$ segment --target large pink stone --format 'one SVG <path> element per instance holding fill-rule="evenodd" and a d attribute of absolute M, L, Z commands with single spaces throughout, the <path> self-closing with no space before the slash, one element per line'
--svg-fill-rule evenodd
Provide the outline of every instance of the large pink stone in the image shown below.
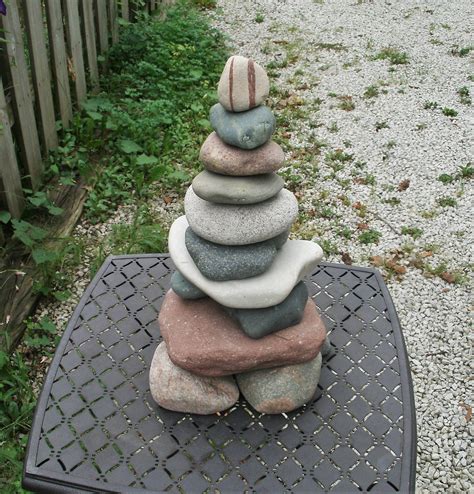
<path fill-rule="evenodd" d="M 166 343 L 170 358 L 175 365 L 194 373 L 205 376 L 222 376 L 252 370 L 306 362 L 316 357 L 326 337 L 326 330 L 313 302 L 309 298 L 300 323 L 257 340 L 249 337 L 241 330 L 237 323 L 227 315 L 219 305 L 210 298 L 198 300 L 184 300 L 170 290 L 165 297 L 159 317 L 161 333 Z"/>
<path fill-rule="evenodd" d="M 273 172 L 282 167 L 285 159 L 283 150 L 277 143 L 270 141 L 259 147 L 251 150 L 246 150 L 231 146 L 223 142 L 215 132 L 208 136 L 201 148 L 200 155 L 200 159 L 207 170 L 224 175 L 239 176 L 255 175 L 269 173 Z"/>

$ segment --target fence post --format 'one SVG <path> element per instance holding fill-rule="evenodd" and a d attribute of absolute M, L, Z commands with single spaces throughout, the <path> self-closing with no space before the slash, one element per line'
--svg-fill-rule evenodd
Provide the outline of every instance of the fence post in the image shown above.
<path fill-rule="evenodd" d="M 12 216 L 17 218 L 21 216 L 25 204 L 20 175 L 10 124 L 2 80 L 0 76 L 0 160 L 1 166 L 0 168 L 1 176 L 5 189 L 5 194 L 9 211 Z"/>
<path fill-rule="evenodd" d="M 66 49 L 62 13 L 61 0 L 45 0 L 46 5 L 50 48 L 51 48 L 51 61 L 54 77 L 55 94 L 59 106 L 61 118 L 64 127 L 68 127 L 72 117 L 72 106 L 69 79 L 68 73 Z"/>
<path fill-rule="evenodd" d="M 87 57 L 91 83 L 93 92 L 98 92 L 99 88 L 99 73 L 97 59 L 97 55 L 96 40 L 94 20 L 93 0 L 82 0 L 84 26 L 87 50 Z"/>
<path fill-rule="evenodd" d="M 21 153 L 28 168 L 33 189 L 39 187 L 43 166 L 39 140 L 30 86 L 30 81 L 27 66 L 23 41 L 23 34 L 21 28 L 17 0 L 10 0 L 9 2 L 6 16 L 1 16 L 6 42 L 6 49 L 11 78 L 14 90 L 15 111 L 16 115 L 15 120 L 19 128 Z"/>
<path fill-rule="evenodd" d="M 43 15 L 41 2 L 24 2 L 26 22 L 28 34 L 30 53 L 30 59 L 32 70 L 35 89 L 36 99 L 41 119 L 42 127 L 42 136 L 46 152 L 47 151 L 58 146 L 58 139 L 56 130 L 55 113 L 51 88 L 51 79 L 43 25 Z"/>
<path fill-rule="evenodd" d="M 84 65 L 82 41 L 80 26 L 79 10 L 78 5 L 78 0 L 65 0 L 67 25 L 67 31 L 68 41 L 72 64 L 72 77 L 74 81 L 77 101 L 79 105 L 86 97 L 87 89 Z"/>
<path fill-rule="evenodd" d="M 107 15 L 107 7 L 106 0 L 96 0 L 96 8 L 97 22 L 99 37 L 99 42 L 100 54 L 104 54 L 108 49 L 109 45 L 108 38 Z"/>
<path fill-rule="evenodd" d="M 119 38 L 118 12 L 117 4 L 117 0 L 109 0 L 109 7 L 110 25 L 110 29 L 112 37 L 112 44 L 116 44 L 118 42 Z"/>

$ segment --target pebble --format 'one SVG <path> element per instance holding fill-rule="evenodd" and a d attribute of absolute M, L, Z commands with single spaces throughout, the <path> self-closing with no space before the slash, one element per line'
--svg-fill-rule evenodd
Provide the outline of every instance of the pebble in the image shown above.
<path fill-rule="evenodd" d="M 259 203 L 276 195 L 284 186 L 284 182 L 282 178 L 275 173 L 269 173 L 260 175 L 236 177 L 226 176 L 204 170 L 194 178 L 192 184 L 193 190 L 197 196 L 204 200 L 211 202 L 225 204 L 234 204 L 238 205 Z"/>
<path fill-rule="evenodd" d="M 225 143 L 242 149 L 249 150 L 259 147 L 269 141 L 275 129 L 276 121 L 272 112 L 267 106 L 260 106 L 251 110 L 239 113 L 233 113 L 226 110 L 221 104 L 218 103 L 210 109 L 210 122 L 214 130 Z"/>
<path fill-rule="evenodd" d="M 185 214 L 190 226 L 196 234 L 214 243 L 225 245 L 246 245 L 264 241 L 274 237 L 290 229 L 298 213 L 298 203 L 293 193 L 285 189 L 281 190 L 277 195 L 260 203 L 242 206 L 238 205 L 218 204 L 203 200 L 195 194 L 190 185 L 184 199 Z"/>
<path fill-rule="evenodd" d="M 272 414 L 286 413 L 296 409 L 307 403 L 314 397 L 320 377 L 322 360 L 320 352 L 316 358 L 301 364 L 283 366 L 270 369 L 259 370 L 238 374 L 236 378 L 239 388 L 244 397 L 255 410 L 261 413 Z"/>
<path fill-rule="evenodd" d="M 225 66 L 218 85 L 218 95 L 219 101 L 228 111 L 237 112 L 245 111 L 255 107 L 261 105 L 268 96 L 270 87 L 269 79 L 264 69 L 257 63 L 252 60 L 242 56 L 231 56 Z"/>
<path fill-rule="evenodd" d="M 195 234 L 192 229 L 188 228 L 185 234 L 185 245 L 196 266 L 203 276 L 214 281 L 223 281 L 249 278 L 264 273 L 271 265 L 277 253 L 277 249 L 288 239 L 288 231 L 273 239 L 249 245 L 227 246 L 217 244 L 208 241 Z"/>
<path fill-rule="evenodd" d="M 171 277 L 171 288 L 181 297 L 185 299 L 198 299 L 203 298 L 207 296 L 204 292 L 184 278 L 180 272 L 176 270 Z"/>
<path fill-rule="evenodd" d="M 285 156 L 281 147 L 272 140 L 255 149 L 251 150 L 244 150 L 237 147 L 228 145 L 221 140 L 216 132 L 212 132 L 205 141 L 201 147 L 199 159 L 207 170 L 224 175 L 237 176 L 244 176 L 264 174 L 274 172 L 281 168 L 284 164 Z"/>
<path fill-rule="evenodd" d="M 276 334 L 271 334 L 259 339 L 253 339 L 247 336 L 221 306 L 209 298 L 198 300 L 183 300 L 171 290 L 165 296 L 159 316 L 159 324 L 162 335 L 167 346 L 170 358 L 177 366 L 197 374 L 207 376 L 223 376 L 263 368 L 307 362 L 317 356 L 326 336 L 326 330 L 313 301 L 308 300 L 302 320 L 299 324 L 282 330 Z"/>
<path fill-rule="evenodd" d="M 284 301 L 277 305 L 271 307 L 260 309 L 240 309 L 224 308 L 229 315 L 236 320 L 243 331 L 251 338 L 259 338 L 297 324 L 301 321 L 306 304 L 308 300 L 308 291 L 304 282 L 299 282 Z"/>
<path fill-rule="evenodd" d="M 205 415 L 212 414 L 226 410 L 236 403 L 239 397 L 239 390 L 232 376 L 214 377 L 206 377 L 198 376 L 177 366 L 170 360 L 166 345 L 163 341 L 158 346 L 154 354 L 151 364 L 149 375 L 150 389 L 153 399 L 162 407 L 172 411 Z"/>
<path fill-rule="evenodd" d="M 185 246 L 185 232 L 189 226 L 186 217 L 182 216 L 175 221 L 171 227 L 169 234 L 169 249 L 171 257 L 176 267 L 184 277 L 216 301 L 226 307 L 251 309 L 269 307 L 281 303 L 289 294 L 295 285 L 305 277 L 314 271 L 323 256 L 323 252 L 320 246 L 314 242 L 301 240 L 288 240 L 279 250 L 273 263 L 265 273 L 251 278 L 218 282 L 210 280 L 203 276 L 197 268 Z"/>

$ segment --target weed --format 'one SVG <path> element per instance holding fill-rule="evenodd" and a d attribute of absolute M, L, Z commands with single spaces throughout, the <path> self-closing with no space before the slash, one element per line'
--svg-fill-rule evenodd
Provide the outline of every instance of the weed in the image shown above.
<path fill-rule="evenodd" d="M 373 229 L 368 229 L 361 233 L 358 238 L 359 242 L 363 244 L 367 244 L 378 243 L 378 242 L 382 235 L 381 232 L 379 232 Z"/>
<path fill-rule="evenodd" d="M 468 56 L 470 52 L 474 49 L 474 46 L 469 46 L 463 47 L 455 46 L 451 49 L 451 53 L 453 56 L 464 57 Z"/>
<path fill-rule="evenodd" d="M 466 165 L 461 167 L 458 173 L 458 177 L 466 179 L 470 179 L 474 177 L 474 168 L 470 163 Z"/>
<path fill-rule="evenodd" d="M 341 149 L 336 149 L 327 153 L 325 158 L 327 162 L 337 162 L 344 163 L 352 160 L 354 155 L 346 153 Z"/>
<path fill-rule="evenodd" d="M 441 109 L 443 110 L 442 111 L 443 115 L 450 117 L 456 117 L 458 114 L 458 112 L 451 108 L 445 107 Z"/>
<path fill-rule="evenodd" d="M 415 128 L 416 131 L 420 131 L 423 130 L 427 128 L 427 124 L 423 122 L 418 124 L 417 124 Z"/>
<path fill-rule="evenodd" d="M 457 92 L 460 98 L 460 102 L 463 104 L 467 105 L 471 105 L 472 101 L 470 96 L 470 92 L 468 87 L 466 86 L 462 86 Z"/>
<path fill-rule="evenodd" d="M 333 121 L 328 127 L 329 132 L 333 133 L 337 133 L 339 130 L 339 126 L 338 128 L 337 122 Z"/>
<path fill-rule="evenodd" d="M 353 111 L 355 108 L 355 104 L 353 100 L 352 96 L 344 95 L 340 96 L 338 96 L 339 102 L 339 108 L 345 111 Z"/>
<path fill-rule="evenodd" d="M 258 23 L 263 23 L 265 18 L 264 19 L 264 15 L 261 13 L 257 13 L 255 18 L 255 22 Z"/>
<path fill-rule="evenodd" d="M 365 90 L 363 94 L 364 98 L 368 99 L 370 98 L 374 98 L 378 96 L 379 96 L 379 90 L 378 86 L 374 85 L 369 85 Z"/>
<path fill-rule="evenodd" d="M 337 232 L 341 237 L 342 237 L 348 240 L 350 240 L 352 236 L 352 234 L 351 230 L 347 227 L 344 227 Z"/>
<path fill-rule="evenodd" d="M 439 106 L 437 102 L 427 101 L 426 100 L 422 108 L 426 109 L 433 110 L 438 108 Z"/>
<path fill-rule="evenodd" d="M 419 228 L 415 227 L 409 227 L 403 226 L 401 229 L 401 233 L 404 235 L 410 235 L 413 239 L 417 240 L 416 239 L 420 238 L 423 232 L 424 231 Z"/>
<path fill-rule="evenodd" d="M 399 198 L 395 197 L 391 197 L 391 198 L 384 199 L 382 202 L 393 206 L 398 205 L 402 202 L 401 201 Z"/>
<path fill-rule="evenodd" d="M 331 256 L 336 254 L 340 251 L 339 250 L 338 246 L 334 243 L 326 239 L 320 239 L 318 242 L 322 249 L 323 249 L 325 256 Z"/>
<path fill-rule="evenodd" d="M 457 204 L 457 202 L 454 198 L 450 197 L 442 197 L 437 200 L 438 205 L 439 205 L 442 207 L 455 207 Z"/>
<path fill-rule="evenodd" d="M 389 123 L 388 125 L 387 121 L 376 121 L 375 126 L 375 130 L 378 131 L 382 130 L 383 129 L 390 128 Z"/>
<path fill-rule="evenodd" d="M 409 63 L 409 58 L 407 53 L 399 51 L 397 48 L 391 47 L 386 47 L 379 52 L 374 58 L 376 60 L 387 60 L 393 65 L 400 65 Z"/>
<path fill-rule="evenodd" d="M 340 43 L 325 43 L 322 42 L 318 43 L 312 44 L 312 46 L 320 49 L 335 51 L 347 51 L 347 47 L 346 47 Z"/>
<path fill-rule="evenodd" d="M 444 184 L 448 184 L 453 182 L 456 179 L 452 175 L 444 173 L 438 176 L 438 180 Z"/>

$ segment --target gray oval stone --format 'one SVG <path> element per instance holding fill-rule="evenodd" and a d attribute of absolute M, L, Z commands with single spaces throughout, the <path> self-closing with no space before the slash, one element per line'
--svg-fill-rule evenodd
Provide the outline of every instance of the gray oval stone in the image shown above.
<path fill-rule="evenodd" d="M 227 313 L 238 322 L 243 331 L 249 336 L 256 339 L 297 324 L 302 320 L 305 307 L 308 300 L 308 291 L 305 284 L 302 280 L 293 289 L 287 298 L 279 304 L 271 307 L 259 309 L 237 309 L 224 307 Z"/>
<path fill-rule="evenodd" d="M 276 414 L 289 412 L 304 405 L 312 399 L 316 391 L 320 376 L 322 359 L 320 352 L 315 358 L 305 363 L 246 372 L 236 375 L 237 383 L 243 395 L 252 407 L 260 413 Z"/>
<path fill-rule="evenodd" d="M 274 196 L 284 187 L 284 181 L 280 176 L 275 173 L 271 173 L 259 175 L 235 177 L 222 175 L 205 170 L 194 178 L 192 184 L 195 194 L 204 200 L 216 203 L 229 204 L 253 204 L 261 202 Z"/>
<path fill-rule="evenodd" d="M 189 299 L 193 300 L 203 298 L 207 296 L 205 293 L 196 286 L 190 282 L 177 270 L 173 274 L 171 278 L 171 287 L 175 293 L 177 293 L 181 298 L 185 299 Z"/>
<path fill-rule="evenodd" d="M 228 112 L 219 102 L 210 109 L 210 122 L 213 128 L 221 139 L 226 143 L 242 149 L 250 150 L 258 147 L 269 141 L 275 129 L 276 124 L 276 120 L 272 112 L 268 107 L 262 106 L 243 112 L 238 113 Z"/>
<path fill-rule="evenodd" d="M 170 360 L 165 342 L 161 342 L 155 351 L 150 368 L 149 378 L 150 390 L 153 398 L 160 406 L 169 410 L 185 413 L 206 414 L 211 414 L 225 410 L 235 404 L 239 396 L 239 391 L 232 376 L 216 377 L 206 377 L 198 376 L 177 366 Z"/>
<path fill-rule="evenodd" d="M 281 246 L 281 241 L 285 242 L 289 232 L 285 232 L 274 239 L 270 239 L 266 241 L 249 245 L 233 246 L 224 246 L 207 241 L 188 228 L 185 234 L 185 244 L 188 251 L 194 262 L 202 275 L 211 280 L 218 281 L 222 281 L 243 279 L 259 275 L 267 270 L 272 263 L 277 253 L 277 249 Z"/>
<path fill-rule="evenodd" d="M 275 196 L 260 203 L 247 205 L 236 205 L 218 204 L 203 200 L 194 193 L 192 186 L 189 186 L 184 201 L 185 213 L 189 224 L 195 233 L 209 241 L 224 245 L 245 245 L 265 241 L 289 230 L 298 213 L 298 204 L 296 198 L 290 191 L 283 189 Z"/>

